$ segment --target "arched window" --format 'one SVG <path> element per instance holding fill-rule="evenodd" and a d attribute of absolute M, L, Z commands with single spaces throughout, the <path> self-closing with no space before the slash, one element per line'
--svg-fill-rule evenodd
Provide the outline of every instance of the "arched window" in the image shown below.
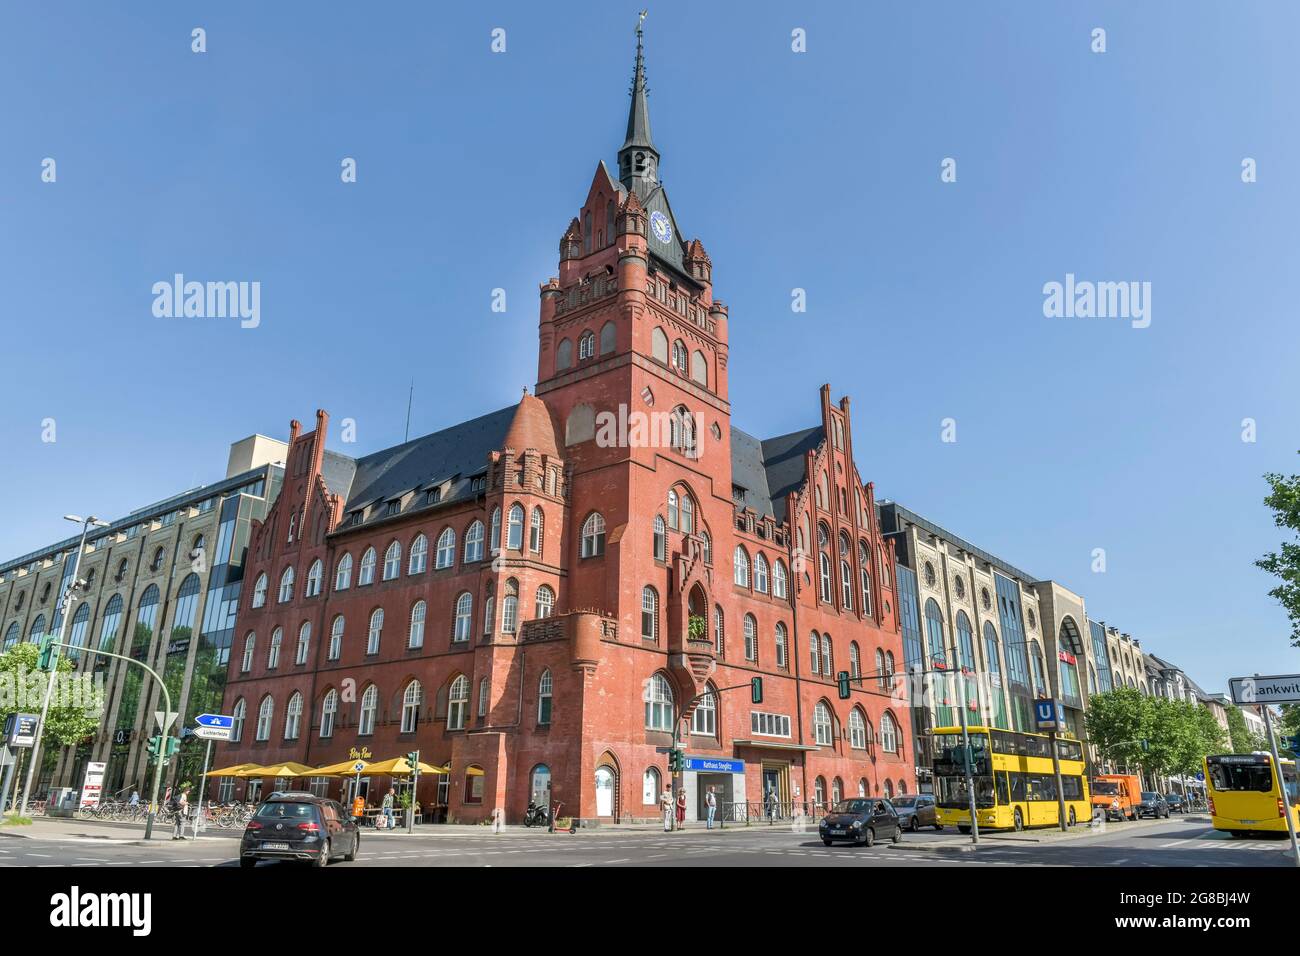
<path fill-rule="evenodd" d="M 101 650 L 113 652 L 117 641 L 117 637 L 123 610 L 123 602 L 120 594 L 114 594 L 109 601 L 101 621 L 101 633 L 99 646 Z M 13 622 L 6 636 L 5 643 L 6 648 L 17 642 L 19 631 L 17 622 Z"/>
<path fill-rule="evenodd" d="M 572 342 L 566 338 L 561 340 L 556 349 L 556 372 L 565 370 L 571 367 L 573 363 L 573 347 Z"/>
<path fill-rule="evenodd" d="M 423 697 L 422 686 L 418 680 L 412 680 L 407 686 L 403 695 L 401 717 L 401 733 L 407 734 L 415 732 L 418 726 L 419 710 L 423 703 Z"/>
<path fill-rule="evenodd" d="M 897 753 L 900 745 L 898 730 L 896 722 L 890 713 L 886 711 L 881 718 L 881 748 L 890 753 Z"/>
<path fill-rule="evenodd" d="M 717 736 L 717 695 L 713 686 L 709 684 L 692 714 L 691 721 L 691 733 L 695 735 L 710 736 Z"/>
<path fill-rule="evenodd" d="M 642 638 L 648 640 L 657 640 L 658 632 L 658 596 L 656 590 L 650 586 L 644 586 L 642 596 L 641 629 Z"/>
<path fill-rule="evenodd" d="M 926 601 L 925 612 L 928 649 L 932 665 L 939 669 L 945 669 L 947 665 L 944 638 L 944 628 L 940 608 L 936 601 L 931 598 Z"/>
<path fill-rule="evenodd" d="M 424 572 L 427 566 L 427 557 L 428 545 L 426 536 L 422 532 L 415 537 L 410 549 L 408 563 L 408 574 L 412 575 Z"/>
<path fill-rule="evenodd" d="M 958 650 L 960 658 L 960 666 L 965 672 L 974 674 L 975 670 L 975 657 L 971 624 L 969 618 L 963 610 L 959 610 L 956 617 L 955 625 L 958 641 Z"/>
<path fill-rule="evenodd" d="M 668 361 L 668 340 L 666 335 L 661 328 L 655 328 L 652 333 L 652 357 L 666 365 Z"/>
<path fill-rule="evenodd" d="M 578 342 L 578 357 L 580 361 L 588 359 L 593 357 L 595 353 L 595 334 L 588 329 L 580 335 Z"/>
<path fill-rule="evenodd" d="M 382 608 L 377 608 L 372 613 L 369 624 L 367 644 L 367 654 L 378 654 L 384 620 L 384 612 Z"/>
<path fill-rule="evenodd" d="M 460 730 L 465 728 L 468 715 L 469 693 L 469 680 L 463 675 L 459 675 L 452 683 L 449 691 L 447 717 L 447 726 L 449 730 Z"/>
<path fill-rule="evenodd" d="M 816 743 L 821 746 L 831 746 L 833 739 L 833 725 L 831 709 L 824 701 L 819 701 L 816 705 L 814 713 L 814 738 Z"/>
<path fill-rule="evenodd" d="M 352 556 L 346 552 L 339 561 L 337 567 L 336 572 L 335 591 L 341 591 L 346 590 L 350 587 L 353 562 Z"/>
<path fill-rule="evenodd" d="M 410 621 L 408 648 L 418 648 L 423 647 L 426 616 L 426 602 L 418 599 L 412 607 Z"/>
<path fill-rule="evenodd" d="M 853 577 L 850 563 L 846 560 L 841 560 L 840 564 L 841 578 L 841 603 L 842 607 L 848 610 L 852 610 L 853 606 L 853 601 L 852 597 L 853 589 Z"/>
<path fill-rule="evenodd" d="M 691 369 L 690 373 L 692 380 L 703 386 L 707 387 L 708 383 L 708 378 L 707 363 L 704 354 L 698 350 L 692 352 L 691 361 Z"/>
<path fill-rule="evenodd" d="M 505 582 L 502 605 L 502 633 L 511 634 L 517 632 L 518 612 L 518 580 L 511 578 Z"/>
<path fill-rule="evenodd" d="M 321 710 L 320 735 L 322 739 L 332 738 L 337 716 L 339 697 L 337 690 L 331 688 L 324 697 Z"/>
<path fill-rule="evenodd" d="M 291 601 L 293 597 L 294 585 L 294 568 L 292 566 L 285 568 L 280 581 L 278 603 L 285 603 Z"/>
<path fill-rule="evenodd" d="M 653 520 L 652 543 L 654 560 L 661 562 L 666 561 L 666 532 L 664 520 L 661 516 L 656 515 Z"/>
<path fill-rule="evenodd" d="M 843 793 L 843 786 L 841 778 L 837 776 L 832 780 L 831 799 L 832 805 L 836 805 L 841 801 Z"/>
<path fill-rule="evenodd" d="M 834 673 L 831 636 L 827 633 L 823 633 L 822 638 L 822 671 L 823 675 L 829 677 Z"/>
<path fill-rule="evenodd" d="M 725 659 L 725 622 L 724 613 L 720 605 L 715 607 L 714 612 L 714 632 L 715 654 L 720 658 Z"/>
<path fill-rule="evenodd" d="M 241 696 L 236 702 L 233 708 L 232 713 L 231 741 L 237 742 L 242 740 L 243 731 L 246 720 L 246 701 Z"/>
<path fill-rule="evenodd" d="M 700 536 L 702 544 L 703 559 L 706 565 L 712 565 L 712 544 L 711 537 L 707 531 L 702 528 L 700 532 Z"/>
<path fill-rule="evenodd" d="M 785 625 L 781 622 L 777 622 L 775 629 L 775 652 L 776 666 L 780 669 L 786 669 L 788 665 L 788 637 Z"/>
<path fill-rule="evenodd" d="M 268 670 L 277 668 L 279 663 L 283 636 L 283 629 L 277 626 L 272 633 L 268 654 L 267 667 Z"/>
<path fill-rule="evenodd" d="M 492 554 L 496 554 L 500 550 L 501 536 L 501 509 L 498 507 L 494 507 L 490 519 L 490 525 L 489 548 Z"/>
<path fill-rule="evenodd" d="M 457 598 L 453 638 L 454 642 L 464 642 L 469 640 L 472 628 L 472 593 L 464 592 Z"/>
<path fill-rule="evenodd" d="M 887 799 L 891 799 L 894 795 L 892 781 L 887 779 L 884 784 L 884 795 Z"/>
<path fill-rule="evenodd" d="M 875 667 L 877 678 L 877 684 L 882 690 L 887 688 L 887 678 L 885 672 L 885 658 L 883 649 L 877 648 L 875 655 Z"/>
<path fill-rule="evenodd" d="M 661 778 L 659 770 L 653 766 L 645 771 L 643 778 L 643 806 L 656 806 L 659 800 L 660 782 Z"/>
<path fill-rule="evenodd" d="M 392 541 L 386 551 L 383 569 L 383 580 L 390 580 L 396 578 L 400 574 L 401 546 L 397 541 Z"/>
<path fill-rule="evenodd" d="M 312 563 L 309 568 L 305 591 L 305 597 L 311 597 L 318 596 L 321 591 L 323 572 L 323 565 L 320 559 L 316 559 Z"/>
<path fill-rule="evenodd" d="M 488 678 L 484 677 L 479 680 L 478 690 L 477 713 L 479 717 L 485 717 L 489 711 L 490 684 Z"/>
<path fill-rule="evenodd" d="M 763 554 L 757 553 L 754 559 L 754 588 L 756 592 L 767 594 L 768 591 L 769 579 L 769 566 Z"/>
<path fill-rule="evenodd" d="M 535 602 L 535 618 L 540 619 L 549 618 L 553 613 L 555 602 L 555 593 L 548 585 L 541 585 L 537 588 Z"/>
<path fill-rule="evenodd" d="M 538 691 L 538 712 L 537 721 L 539 725 L 549 725 L 552 719 L 553 685 L 550 669 L 544 670 L 539 680 Z"/>
<path fill-rule="evenodd" d="M 300 735 L 301 722 L 303 709 L 303 699 L 300 692 L 295 691 L 290 698 L 286 710 L 284 733 L 284 739 L 288 741 L 297 740 Z"/>
<path fill-rule="evenodd" d="M 850 673 L 853 678 L 860 678 L 862 675 L 861 671 L 860 652 L 859 646 L 856 641 L 850 643 L 850 654 L 849 667 Z"/>
<path fill-rule="evenodd" d="M 378 690 L 376 685 L 370 683 L 364 691 L 361 700 L 360 714 L 357 732 L 359 736 L 368 736 L 373 735 L 376 723 L 378 700 Z"/>
<path fill-rule="evenodd" d="M 529 543 L 529 550 L 533 553 L 539 554 L 543 551 L 544 533 L 544 513 L 541 506 L 535 506 L 531 512 Z"/>
<path fill-rule="evenodd" d="M 748 588 L 749 584 L 749 557 L 743 546 L 737 545 L 733 555 L 734 574 L 733 579 L 735 585 Z"/>
<path fill-rule="evenodd" d="M 267 575 L 264 573 L 260 573 L 257 578 L 252 593 L 252 608 L 260 608 L 265 606 L 268 587 Z"/>
<path fill-rule="evenodd" d="M 849 736 L 851 749 L 863 750 L 867 749 L 866 724 L 862 710 L 856 707 L 850 711 L 849 720 Z"/>
<path fill-rule="evenodd" d="M 538 806 L 550 806 L 551 786 L 551 772 L 545 764 L 540 764 L 531 772 L 530 783 L 530 800 Z"/>
<path fill-rule="evenodd" d="M 679 372 L 684 375 L 688 373 L 688 365 L 687 350 L 685 345 L 680 339 L 674 341 L 672 349 L 672 366 Z"/>
<path fill-rule="evenodd" d="M 251 630 L 246 636 L 244 645 L 243 656 L 241 662 L 241 673 L 246 673 L 250 672 L 253 658 L 255 651 L 255 634 Z"/>
<path fill-rule="evenodd" d="M 273 718 L 274 704 L 272 696 L 268 695 L 261 700 L 259 707 L 258 718 L 255 734 L 256 741 L 261 742 L 269 740 L 270 732 Z"/>
<path fill-rule="evenodd" d="M 507 548 L 511 550 L 522 550 L 523 542 L 524 508 L 517 502 L 509 509 L 507 523 Z"/>
<path fill-rule="evenodd" d="M 311 623 L 308 621 L 303 621 L 300 627 L 295 657 L 295 665 L 305 665 L 308 659 L 311 630 Z"/>
<path fill-rule="evenodd" d="M 376 563 L 377 559 L 377 552 L 373 547 L 369 547 L 363 554 L 360 564 L 358 576 L 358 586 L 373 584 Z"/>
<path fill-rule="evenodd" d="M 465 534 L 463 552 L 463 562 L 468 563 L 484 560 L 484 524 L 476 518 L 467 528 Z M 448 549 L 449 553 L 448 560 L 449 564 L 454 551 L 454 532 L 452 532 L 451 543 Z"/>
<path fill-rule="evenodd" d="M 743 620 L 744 639 L 746 659 L 752 662 L 757 662 L 758 658 L 757 633 L 757 623 L 752 614 L 746 614 Z"/>
<path fill-rule="evenodd" d="M 669 527 L 676 529 L 679 527 L 680 516 L 679 511 L 679 501 L 677 493 L 674 489 L 669 489 L 667 496 L 667 522 Z"/>
<path fill-rule="evenodd" d="M 69 635 L 67 641 L 73 648 L 80 648 L 86 646 L 90 615 L 90 604 L 82 603 L 74 614 Z M 193 622 L 193 602 L 197 601 L 198 583 L 197 575 L 192 574 L 188 576 L 194 580 L 193 594 L 188 600 L 191 606 L 189 625 L 184 625 L 192 628 Z M 179 606 L 175 618 L 173 634 L 177 625 L 184 619 L 182 610 Z M 68 653 L 71 660 L 76 661 L 80 660 L 79 650 L 68 649 Z M 186 589 L 182 586 L 182 595 Z"/>
<path fill-rule="evenodd" d="M 599 351 L 602 356 L 614 352 L 616 348 L 616 326 L 611 320 L 602 326 L 600 333 Z"/>
<path fill-rule="evenodd" d="M 826 796 L 826 783 L 824 777 L 816 776 L 814 783 L 814 796 L 815 802 L 814 809 L 819 812 L 825 810 Z"/>
<path fill-rule="evenodd" d="M 819 552 L 819 572 L 820 594 L 821 600 L 825 603 L 831 603 L 832 599 L 832 583 L 830 561 L 827 555 Z"/>
<path fill-rule="evenodd" d="M 667 679 L 662 673 L 656 673 L 647 682 L 643 697 L 645 705 L 645 726 L 647 730 L 671 731 L 673 723 L 673 711 L 674 695 Z"/>
<path fill-rule="evenodd" d="M 781 559 L 777 559 L 774 563 L 772 581 L 772 597 L 783 600 L 787 599 L 788 593 L 788 580 L 786 567 Z"/>
<path fill-rule="evenodd" d="M 449 527 L 441 532 L 436 542 L 435 555 L 435 569 L 441 569 L 450 567 L 454 564 L 455 541 L 455 531 Z M 467 552 L 467 561 L 469 545 L 467 540 L 466 548 Z"/>
<path fill-rule="evenodd" d="M 811 674 L 815 676 L 820 673 L 820 644 L 821 640 L 818 632 L 814 629 L 811 633 L 809 644 L 811 661 Z"/>
<path fill-rule="evenodd" d="M 605 548 L 605 522 L 600 513 L 594 512 L 587 517 L 583 525 L 581 537 L 581 558 L 587 558 L 603 555 Z"/>
<path fill-rule="evenodd" d="M 328 660 L 338 660 L 341 656 L 341 650 L 345 624 L 345 620 L 343 615 L 336 615 L 332 622 L 330 639 L 328 653 Z"/>

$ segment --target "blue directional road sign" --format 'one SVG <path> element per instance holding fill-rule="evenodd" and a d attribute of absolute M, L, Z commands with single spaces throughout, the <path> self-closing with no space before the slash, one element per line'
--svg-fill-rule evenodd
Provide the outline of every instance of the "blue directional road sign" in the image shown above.
<path fill-rule="evenodd" d="M 208 714 L 204 714 L 196 716 L 195 721 L 199 726 L 224 729 L 229 729 L 233 728 L 233 716 Z"/>

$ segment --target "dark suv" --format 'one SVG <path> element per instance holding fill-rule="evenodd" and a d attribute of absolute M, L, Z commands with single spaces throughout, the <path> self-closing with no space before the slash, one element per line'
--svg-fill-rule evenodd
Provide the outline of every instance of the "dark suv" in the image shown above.
<path fill-rule="evenodd" d="M 830 846 L 837 841 L 846 841 L 870 847 L 879 840 L 889 839 L 896 843 L 903 837 L 898 814 L 888 800 L 877 798 L 852 798 L 843 800 L 836 804 L 819 824 L 819 834 L 825 846 Z"/>
<path fill-rule="evenodd" d="M 1137 818 L 1150 816 L 1155 819 L 1168 818 L 1170 814 L 1170 809 L 1164 798 L 1159 793 L 1145 791 L 1140 794 L 1141 798 L 1135 809 Z"/>
<path fill-rule="evenodd" d="M 360 848 L 359 831 L 354 821 L 337 802 L 305 792 L 275 793 L 260 805 L 246 827 L 240 847 L 240 867 L 254 867 L 259 859 L 307 861 L 318 867 L 326 866 L 331 860 L 340 856 L 347 861 L 355 860 Z"/>

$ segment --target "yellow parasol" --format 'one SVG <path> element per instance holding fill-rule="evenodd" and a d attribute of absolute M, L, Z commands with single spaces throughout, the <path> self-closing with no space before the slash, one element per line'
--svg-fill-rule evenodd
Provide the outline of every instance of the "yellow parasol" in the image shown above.
<path fill-rule="evenodd" d="M 369 775 L 408 776 L 412 774 L 411 768 L 404 757 L 395 757 L 381 762 L 369 764 L 364 772 Z M 445 768 L 433 766 L 420 762 L 418 771 L 422 774 L 435 774 L 447 772 Z"/>
<path fill-rule="evenodd" d="M 371 765 L 365 760 L 354 759 L 340 762 L 316 769 L 312 775 L 317 776 L 354 776 L 357 772 L 356 767 L 358 763 L 362 764 L 361 774 L 368 773 Z"/>
<path fill-rule="evenodd" d="M 282 764 L 263 766 L 251 766 L 239 772 L 237 776 L 246 778 L 261 777 L 291 777 L 316 775 L 316 769 L 297 762 L 287 762 Z"/>
<path fill-rule="evenodd" d="M 255 764 L 247 763 L 242 763 L 228 767 L 214 770 L 207 771 L 207 777 L 232 777 L 239 776 L 240 772 L 255 766 Z"/>

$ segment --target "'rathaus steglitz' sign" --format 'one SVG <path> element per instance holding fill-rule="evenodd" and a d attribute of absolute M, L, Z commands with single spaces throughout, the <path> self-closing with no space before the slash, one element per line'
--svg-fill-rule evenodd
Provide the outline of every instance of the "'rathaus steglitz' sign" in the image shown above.
<path fill-rule="evenodd" d="M 704 757 L 689 757 L 685 757 L 684 770 L 693 771 L 734 774 L 743 774 L 746 768 L 743 761 Z"/>
<path fill-rule="evenodd" d="M 1229 680 L 1230 695 L 1236 704 L 1300 703 L 1300 675 L 1283 675 L 1281 676 L 1261 676 L 1234 678 Z"/>

